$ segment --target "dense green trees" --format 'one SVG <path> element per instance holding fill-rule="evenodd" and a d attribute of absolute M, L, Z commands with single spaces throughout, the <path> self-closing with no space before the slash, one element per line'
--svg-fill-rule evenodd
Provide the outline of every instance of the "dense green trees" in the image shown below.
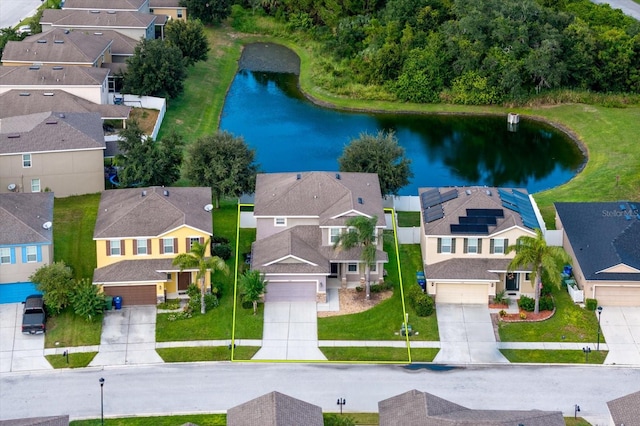
<path fill-rule="evenodd" d="M 190 20 L 186 21 L 180 20 L 170 20 L 166 26 L 166 40 L 170 43 L 178 47 L 181 51 L 186 65 L 190 66 L 199 61 L 206 61 L 208 55 L 209 47 L 208 41 L 204 32 L 204 27 L 199 20 Z"/>
<path fill-rule="evenodd" d="M 563 88 L 608 92 L 640 93 L 640 23 L 607 5 L 596 5 L 587 0 L 547 1 L 543 0 L 284 0 L 258 2 L 265 12 L 287 19 L 292 28 L 306 28 L 300 24 L 305 16 L 314 25 L 308 32 L 324 42 L 327 49 L 339 62 L 335 70 L 336 80 L 382 86 L 401 100 L 416 102 L 448 102 L 470 104 L 485 104 L 523 101 L 546 91 Z"/>
<path fill-rule="evenodd" d="M 189 16 L 198 19 L 206 24 L 212 24 L 219 23 L 230 15 L 232 0 L 180 0 L 179 4 L 188 9 Z"/>

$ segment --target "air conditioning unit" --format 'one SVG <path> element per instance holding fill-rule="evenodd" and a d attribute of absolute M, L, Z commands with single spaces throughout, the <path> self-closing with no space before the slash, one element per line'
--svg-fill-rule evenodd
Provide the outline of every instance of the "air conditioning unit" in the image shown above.
<path fill-rule="evenodd" d="M 14 183 L 12 183 L 8 185 L 7 188 L 10 191 L 15 192 L 17 188 L 17 185 Z"/>

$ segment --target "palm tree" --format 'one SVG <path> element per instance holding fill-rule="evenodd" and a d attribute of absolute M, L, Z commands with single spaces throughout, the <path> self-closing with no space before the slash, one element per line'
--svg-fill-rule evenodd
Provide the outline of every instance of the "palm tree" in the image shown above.
<path fill-rule="evenodd" d="M 200 281 L 201 295 L 201 313 L 205 314 L 206 310 L 205 303 L 205 277 L 207 272 L 212 271 L 223 271 L 226 275 L 229 270 L 223 259 L 217 256 L 209 257 L 205 257 L 206 253 L 206 248 L 210 243 L 210 239 L 207 239 L 203 245 L 196 241 L 192 244 L 190 252 L 178 254 L 173 260 L 173 265 L 179 266 L 181 273 L 184 269 L 198 268 L 196 279 Z"/>
<path fill-rule="evenodd" d="M 532 271 L 530 275 L 530 279 L 534 284 L 534 298 L 535 302 L 534 313 L 539 313 L 539 306 L 540 290 L 542 285 L 541 278 L 543 272 L 545 272 L 550 283 L 558 287 L 561 282 L 561 269 L 563 265 L 571 262 L 571 259 L 562 247 L 548 246 L 541 230 L 536 228 L 536 237 L 524 236 L 519 237 L 515 245 L 508 246 L 506 253 L 507 254 L 515 250 L 516 254 L 507 267 L 510 272 L 519 267 L 531 267 Z"/>
<path fill-rule="evenodd" d="M 252 302 L 253 306 L 253 314 L 256 315 L 258 302 L 262 294 L 266 292 L 266 287 L 268 283 L 264 276 L 257 270 L 251 270 L 246 272 L 240 277 L 239 284 L 244 294 L 244 300 Z"/>
<path fill-rule="evenodd" d="M 347 250 L 357 247 L 362 247 L 361 259 L 365 266 L 365 274 L 366 276 L 365 289 L 366 300 L 370 299 L 370 266 L 375 262 L 377 250 L 376 243 L 376 231 L 377 217 L 368 218 L 363 216 L 358 216 L 347 219 L 345 223 L 348 228 L 347 232 L 340 234 L 334 244 L 334 249 L 341 248 Z"/>

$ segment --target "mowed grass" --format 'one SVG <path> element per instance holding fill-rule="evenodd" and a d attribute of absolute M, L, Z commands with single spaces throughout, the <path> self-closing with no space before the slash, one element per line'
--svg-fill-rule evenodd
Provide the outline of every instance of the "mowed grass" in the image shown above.
<path fill-rule="evenodd" d="M 602 364 L 606 358 L 608 351 L 596 351 L 592 347 L 592 352 L 589 352 L 588 359 L 583 351 L 577 350 L 523 350 L 501 349 L 500 351 L 511 363 L 557 363 L 578 364 L 582 363 L 595 364 Z"/>
<path fill-rule="evenodd" d="M 58 315 L 47 319 L 47 329 L 45 335 L 45 348 L 100 345 L 100 341 L 102 326 L 102 316 L 98 316 L 94 320 L 90 322 L 74 314 L 71 309 L 67 309 Z"/>
<path fill-rule="evenodd" d="M 191 415 L 168 416 L 162 417 L 141 417 L 119 418 L 114 419 L 108 418 L 104 418 L 104 425 L 109 426 L 176 426 L 190 423 L 202 426 L 225 426 L 227 423 L 226 418 L 226 414 L 193 414 Z M 356 425 L 369 426 L 375 426 L 379 425 L 379 417 L 378 413 L 345 413 L 343 417 L 348 417 L 352 419 Z M 101 419 L 97 419 L 77 420 L 69 422 L 73 426 L 101 426 Z M 324 417 L 333 416 L 336 414 L 323 413 Z"/>
<path fill-rule="evenodd" d="M 396 212 L 398 224 L 398 227 L 420 227 L 420 212 L 414 212 L 400 211 Z"/>
<path fill-rule="evenodd" d="M 162 348 L 156 349 L 157 352 L 165 362 L 193 362 L 216 361 L 230 361 L 232 350 L 227 346 L 215 346 L 211 347 L 191 347 L 169 348 Z M 249 347 L 251 346 L 242 347 L 236 346 L 234 349 L 234 358 L 240 360 L 248 360 L 252 358 L 259 349 L 259 347 Z"/>
<path fill-rule="evenodd" d="M 79 196 L 74 196 L 63 198 L 54 198 L 54 224 L 53 228 L 54 246 L 54 258 L 56 262 L 63 261 L 72 268 L 75 279 L 86 278 L 91 279 L 96 265 L 96 251 L 93 236 L 100 198 L 100 194 L 90 194 Z"/>
<path fill-rule="evenodd" d="M 501 341 L 506 342 L 595 342 L 597 338 L 598 327 L 597 316 L 593 311 L 589 311 L 573 303 L 566 289 L 554 289 L 553 294 L 556 304 L 556 311 L 552 318 L 539 322 L 519 322 L 509 323 L 500 321 L 499 326 L 499 333 Z M 601 332 L 600 341 L 604 344 L 604 337 Z"/>
<path fill-rule="evenodd" d="M 379 361 L 405 363 L 412 362 L 432 362 L 439 351 L 439 348 L 411 348 L 409 356 L 408 348 L 380 347 L 320 347 L 320 349 L 329 361 L 354 362 L 381 362 Z"/>
<path fill-rule="evenodd" d="M 88 366 L 89 364 L 97 354 L 97 352 L 87 352 L 75 353 L 70 351 L 67 364 L 67 357 L 63 355 L 46 355 L 46 358 L 53 368 L 57 369 L 64 368 L 83 368 Z"/>

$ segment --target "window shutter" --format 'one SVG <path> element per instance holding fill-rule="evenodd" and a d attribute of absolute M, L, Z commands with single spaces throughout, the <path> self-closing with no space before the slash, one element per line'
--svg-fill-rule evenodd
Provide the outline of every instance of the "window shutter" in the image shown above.
<path fill-rule="evenodd" d="M 120 240 L 121 254 L 123 257 L 125 254 L 125 240 Z"/>
<path fill-rule="evenodd" d="M 110 249 L 111 250 L 110 244 L 110 240 L 106 240 L 106 255 L 109 256 L 111 255 Z"/>
<path fill-rule="evenodd" d="M 204 245 L 204 237 L 200 237 L 199 239 L 199 243 L 202 245 Z"/>
<path fill-rule="evenodd" d="M 138 253 L 137 244 L 138 246 L 138 240 L 133 240 L 133 255 L 137 255 Z"/>
<path fill-rule="evenodd" d="M 191 248 L 190 245 L 190 239 L 188 236 L 185 240 L 186 242 L 185 248 L 186 246 L 186 248 L 185 252 L 189 252 Z M 174 251 L 178 251 L 176 250 L 174 249 Z"/>
<path fill-rule="evenodd" d="M 442 243 L 441 238 L 438 238 L 437 241 L 437 253 L 441 253 L 441 247 Z"/>
<path fill-rule="evenodd" d="M 466 238 L 464 238 L 463 251 L 463 253 L 467 253 L 468 251 L 468 239 Z"/>
<path fill-rule="evenodd" d="M 490 239 L 490 254 L 494 254 L 494 239 Z"/>
<path fill-rule="evenodd" d="M 27 251 L 26 246 L 23 246 L 21 249 L 22 263 L 27 263 Z"/>
<path fill-rule="evenodd" d="M 174 238 L 173 245 L 173 253 L 178 253 L 178 238 Z"/>
<path fill-rule="evenodd" d="M 16 264 L 16 261 L 15 248 L 11 247 L 10 250 L 10 263 L 12 264 Z"/>
<path fill-rule="evenodd" d="M 159 239 L 159 252 L 160 254 L 164 254 L 164 239 Z"/>
<path fill-rule="evenodd" d="M 505 238 L 504 241 L 504 251 L 505 255 L 507 253 L 507 249 L 509 245 L 509 240 Z"/>
<path fill-rule="evenodd" d="M 152 241 L 153 240 L 149 239 L 147 241 L 147 252 L 150 256 L 152 253 Z"/>
<path fill-rule="evenodd" d="M 42 262 L 42 248 L 41 246 L 37 246 L 37 262 Z"/>
<path fill-rule="evenodd" d="M 451 243 L 451 253 L 454 254 L 455 252 L 456 242 L 456 238 L 452 238 Z"/>
<path fill-rule="evenodd" d="M 480 254 L 482 253 L 482 244 L 483 240 L 480 238 L 478 238 L 477 241 L 477 253 Z"/>

